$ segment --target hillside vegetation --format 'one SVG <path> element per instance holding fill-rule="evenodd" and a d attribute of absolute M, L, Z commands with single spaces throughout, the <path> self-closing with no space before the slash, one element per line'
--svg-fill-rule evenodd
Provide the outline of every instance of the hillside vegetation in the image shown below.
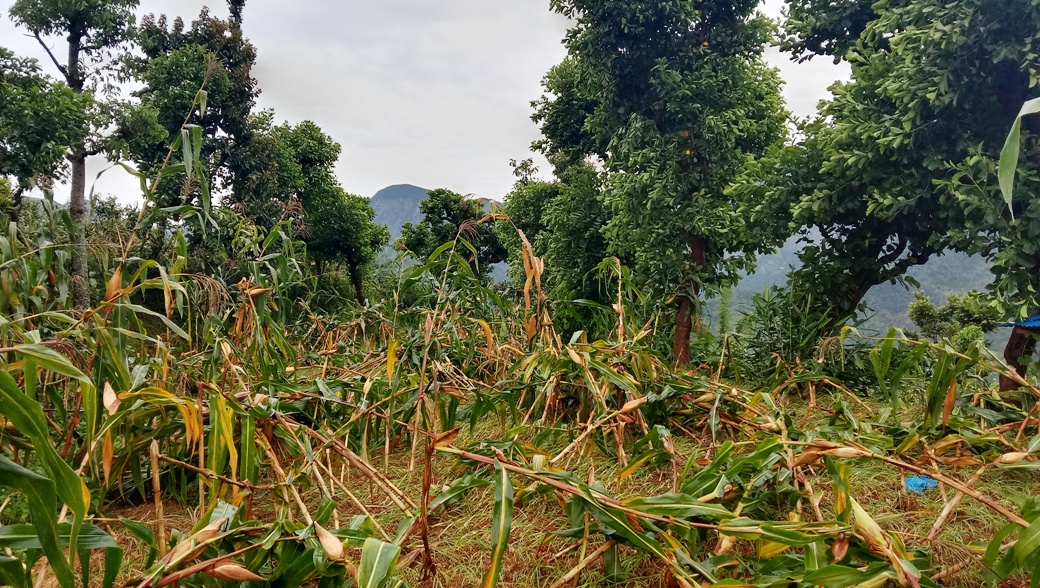
<path fill-rule="evenodd" d="M 244 0 L 231 0 L 228 20 L 204 10 L 195 21 L 139 14 L 136 0 L 15 0 L 9 16 L 44 48 L 62 46 L 51 78 L 33 61 L 0 50 L 0 197 L 7 217 L 0 247 L 0 586 L 43 587 L 388 588 L 451 586 L 812 587 L 1038 586 L 1040 579 L 1040 422 L 1035 317 L 1014 327 L 1002 355 L 987 344 L 1001 323 L 1040 312 L 1040 126 L 1040 4 L 1031 0 L 928 0 L 837 3 L 791 0 L 779 29 L 747 1 L 552 0 L 550 8 L 569 18 L 565 59 L 548 73 L 533 108 L 553 177 L 541 180 L 531 161 L 512 161 L 517 183 L 500 203 L 441 188 L 394 186 L 369 199 L 345 192 L 334 172 L 341 146 L 312 122 L 278 124 L 272 111 L 256 111 L 255 48 L 243 34 Z M 853 72 L 810 121 L 791 122 L 762 51 L 776 41 L 796 59 L 848 60 Z M 140 179 L 141 205 L 128 207 L 86 191 L 85 161 L 104 153 Z M 919 287 L 927 290 L 898 303 L 913 325 L 884 312 L 863 324 L 883 285 Z M 68 180 L 69 206 L 54 204 L 58 180 Z M 104 91 L 124 83 L 133 94 Z"/>

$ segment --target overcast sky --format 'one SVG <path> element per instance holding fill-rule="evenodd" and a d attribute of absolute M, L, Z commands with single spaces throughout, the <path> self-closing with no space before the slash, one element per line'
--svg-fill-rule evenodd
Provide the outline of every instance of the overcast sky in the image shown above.
<path fill-rule="evenodd" d="M 405 183 L 501 198 L 514 182 L 508 160 L 533 157 L 528 146 L 540 135 L 531 119 L 530 101 L 540 96 L 540 78 L 566 54 L 561 43 L 568 22 L 549 11 L 548 0 L 351 0 L 345 3 L 322 0 L 247 0 L 243 29 L 259 51 L 254 73 L 262 90 L 258 107 L 274 109 L 277 121 L 313 120 L 344 147 L 337 171 L 346 190 L 367 196 L 388 185 Z M 848 71 L 823 59 L 795 66 L 775 49 L 768 52 L 770 62 L 779 67 L 786 82 L 785 95 L 789 109 L 799 116 L 810 115 L 830 84 Z M 55 73 L 35 40 L 24 36 L 6 17 L 13 0 L 0 0 L 0 43 L 19 54 L 39 58 L 49 73 Z M 227 16 L 226 4 L 199 0 L 143 0 L 138 14 L 163 13 L 193 21 L 203 5 L 211 5 L 214 15 Z M 120 170 L 111 170 L 97 182 L 97 192 L 115 194 L 123 202 L 137 201 L 135 180 Z M 778 17 L 782 0 L 766 0 L 763 11 Z M 107 165 L 103 160 L 91 164 L 90 178 Z M 534 155 L 545 173 L 549 165 Z"/>

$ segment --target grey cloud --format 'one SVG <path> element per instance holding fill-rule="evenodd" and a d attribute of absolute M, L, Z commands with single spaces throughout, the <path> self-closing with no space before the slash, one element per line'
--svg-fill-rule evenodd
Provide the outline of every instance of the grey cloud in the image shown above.
<path fill-rule="evenodd" d="M 500 198 L 513 182 L 508 160 L 530 157 L 529 146 L 540 134 L 531 119 L 529 102 L 541 95 L 540 79 L 566 53 L 560 42 L 568 25 L 565 19 L 548 11 L 548 0 L 354 0 L 343 2 L 309 0 L 248 0 L 245 11 L 245 31 L 259 51 L 255 74 L 262 89 L 259 107 L 275 109 L 277 120 L 313 120 L 344 147 L 337 173 L 347 190 L 368 196 L 386 185 L 406 182 L 428 187 L 443 187 Z M 776 50 L 767 54 L 788 82 L 784 93 L 790 108 L 798 115 L 809 116 L 833 79 L 847 75 L 843 69 L 821 62 L 795 66 Z M 46 58 L 32 40 L 24 38 L 5 17 L 12 0 L 0 0 L 0 43 L 24 55 Z M 190 23 L 205 3 L 198 0 L 143 0 L 140 12 L 180 16 Z M 118 193 L 124 201 L 134 200 L 137 182 L 122 172 L 112 172 L 98 184 L 99 191 Z M 777 17 L 780 0 L 767 0 L 763 11 Z M 214 15 L 227 15 L 224 2 L 212 2 Z M 548 165 L 536 157 L 546 173 Z"/>

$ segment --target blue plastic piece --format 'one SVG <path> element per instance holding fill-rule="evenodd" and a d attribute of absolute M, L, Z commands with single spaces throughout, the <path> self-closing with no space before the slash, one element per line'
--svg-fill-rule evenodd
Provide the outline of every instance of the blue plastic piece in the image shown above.
<path fill-rule="evenodd" d="M 1029 329 L 1040 329 L 1040 315 L 1036 315 L 1023 320 L 1025 321 L 1006 323 L 999 326 L 1012 327 L 1019 327 Z"/>
<path fill-rule="evenodd" d="M 908 491 L 923 495 L 926 490 L 937 488 L 938 484 L 937 481 L 927 476 L 916 476 L 905 479 L 905 486 Z"/>

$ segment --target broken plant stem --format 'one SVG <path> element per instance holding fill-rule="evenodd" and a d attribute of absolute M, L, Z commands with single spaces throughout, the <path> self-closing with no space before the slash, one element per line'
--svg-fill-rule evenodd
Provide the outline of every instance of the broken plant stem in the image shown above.
<path fill-rule="evenodd" d="M 580 562 L 549 588 L 561 588 L 571 581 L 576 579 L 581 572 L 590 565 L 602 557 L 612 548 L 617 544 L 616 540 L 611 539 L 606 542 L 596 550 L 580 561 Z"/>

